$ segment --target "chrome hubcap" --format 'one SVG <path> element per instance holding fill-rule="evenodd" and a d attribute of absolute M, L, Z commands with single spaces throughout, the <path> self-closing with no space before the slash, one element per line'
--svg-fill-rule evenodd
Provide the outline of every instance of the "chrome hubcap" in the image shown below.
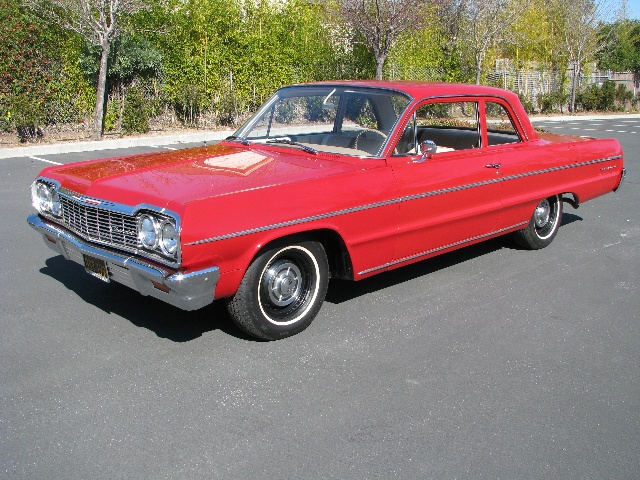
<path fill-rule="evenodd" d="M 280 307 L 284 307 L 291 304 L 299 298 L 302 287 L 302 275 L 300 270 L 292 261 L 282 259 L 277 261 L 271 265 L 265 274 L 263 282 L 272 304 Z"/>
<path fill-rule="evenodd" d="M 534 219 L 536 227 L 541 228 L 548 224 L 550 216 L 551 208 L 549 202 L 545 199 L 538 205 L 535 211 L 534 215 Z"/>

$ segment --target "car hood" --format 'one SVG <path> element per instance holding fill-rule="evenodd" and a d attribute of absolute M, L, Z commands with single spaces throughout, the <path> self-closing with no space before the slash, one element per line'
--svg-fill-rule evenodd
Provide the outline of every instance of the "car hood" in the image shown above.
<path fill-rule="evenodd" d="M 264 147 L 259 146 L 241 147 L 219 144 L 210 146 L 175 151 L 119 157 L 49 168 L 42 175 L 58 180 L 64 187 L 86 196 L 132 205 L 151 204 L 161 207 L 183 205 L 195 200 L 262 188 L 331 175 L 382 164 L 380 160 L 375 161 L 354 159 L 346 161 L 337 161 L 339 157 L 320 154 L 316 155 L 301 153 L 292 148 Z"/>

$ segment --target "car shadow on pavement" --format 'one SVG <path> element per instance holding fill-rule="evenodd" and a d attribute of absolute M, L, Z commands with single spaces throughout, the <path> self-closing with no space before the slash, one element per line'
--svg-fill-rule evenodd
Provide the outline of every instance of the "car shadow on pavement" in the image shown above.
<path fill-rule="evenodd" d="M 150 330 L 160 337 L 176 342 L 187 342 L 195 339 L 210 331 L 219 330 L 231 336 L 246 340 L 254 340 L 239 329 L 230 318 L 223 301 L 216 301 L 211 305 L 195 311 L 184 311 L 151 297 L 143 296 L 129 288 L 114 282 L 108 284 L 87 274 L 82 266 L 66 260 L 60 255 L 46 259 L 46 266 L 40 269 L 40 272 L 58 281 L 86 302 L 109 314 L 115 314 L 129 321 L 136 326 Z"/>
<path fill-rule="evenodd" d="M 480 256 L 492 253 L 506 247 L 506 243 L 512 241 L 503 237 L 490 240 L 437 256 L 393 270 L 381 273 L 372 277 L 356 282 L 341 280 L 332 280 L 326 297 L 327 302 L 338 304 L 396 285 L 404 283 Z"/>
<path fill-rule="evenodd" d="M 327 302 L 338 304 L 396 285 L 439 271 L 484 255 L 492 253 L 502 249 L 525 250 L 525 248 L 520 246 L 508 234 L 496 238 L 427 259 L 356 282 L 341 280 L 331 280 L 326 298 Z M 563 213 L 561 227 L 583 219 L 579 216 L 569 213 Z"/>
<path fill-rule="evenodd" d="M 58 281 L 86 302 L 109 314 L 115 314 L 129 321 L 136 326 L 150 330 L 158 336 L 177 343 L 191 341 L 210 331 L 219 330 L 230 336 L 249 341 L 259 341 L 241 331 L 230 318 L 223 301 L 214 301 L 212 305 L 190 312 L 181 310 L 151 297 L 142 296 L 137 292 L 114 282 L 107 284 L 87 274 L 82 266 L 66 260 L 59 255 L 46 259 L 46 264 L 40 272 Z M 493 239 L 387 272 L 356 282 L 341 280 L 331 280 L 325 301 L 336 305 L 376 291 L 409 281 L 452 266 L 505 248 L 520 249 L 507 235 Z M 564 212 L 562 226 L 582 220 L 579 216 Z"/>

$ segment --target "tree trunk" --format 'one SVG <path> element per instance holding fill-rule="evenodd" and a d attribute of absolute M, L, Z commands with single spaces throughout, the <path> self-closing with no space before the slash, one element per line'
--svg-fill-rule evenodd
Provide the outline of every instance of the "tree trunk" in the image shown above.
<path fill-rule="evenodd" d="M 383 78 L 383 67 L 386 59 L 386 55 L 383 55 L 376 57 L 376 80 L 382 80 Z"/>
<path fill-rule="evenodd" d="M 574 62 L 572 80 L 571 84 L 570 107 L 570 112 L 575 114 L 576 104 L 576 96 L 577 86 L 579 71 L 579 66 L 578 61 Z"/>
<path fill-rule="evenodd" d="M 484 56 L 483 52 L 477 52 L 476 55 L 476 63 L 475 68 L 476 72 L 476 85 L 480 85 L 481 82 L 482 66 L 484 60 Z"/>
<path fill-rule="evenodd" d="M 102 44 L 100 64 L 97 87 L 96 100 L 93 117 L 93 135 L 92 137 L 95 141 L 101 139 L 103 131 L 104 112 L 106 88 L 106 83 L 108 64 L 108 57 L 110 49 L 110 40 L 103 40 Z"/>

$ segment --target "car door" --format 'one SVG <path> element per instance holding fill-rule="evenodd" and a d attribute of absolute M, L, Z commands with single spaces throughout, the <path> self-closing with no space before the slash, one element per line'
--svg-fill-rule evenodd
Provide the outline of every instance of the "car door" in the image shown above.
<path fill-rule="evenodd" d="M 481 147 L 480 108 L 482 104 L 475 99 L 457 99 L 430 101 L 418 106 L 415 116 L 408 124 L 396 147 L 395 152 L 389 159 L 399 188 L 399 215 L 398 232 L 394 260 L 391 266 L 398 265 L 487 237 L 494 233 L 500 207 L 501 186 L 499 169 L 494 166 Z M 410 146 L 428 139 L 436 143 L 437 151 L 429 158 L 423 158 L 404 144 L 408 138 Z"/>
<path fill-rule="evenodd" d="M 535 207 L 548 193 L 548 175 L 535 174 L 555 164 L 555 158 L 539 149 L 532 149 L 529 142 L 525 140 L 525 135 L 510 106 L 505 100 L 497 98 L 488 98 L 484 103 L 484 116 L 486 128 L 483 127 L 485 151 L 499 172 L 502 179 L 502 204 L 497 227 L 506 230 L 524 226 L 529 220 Z"/>

